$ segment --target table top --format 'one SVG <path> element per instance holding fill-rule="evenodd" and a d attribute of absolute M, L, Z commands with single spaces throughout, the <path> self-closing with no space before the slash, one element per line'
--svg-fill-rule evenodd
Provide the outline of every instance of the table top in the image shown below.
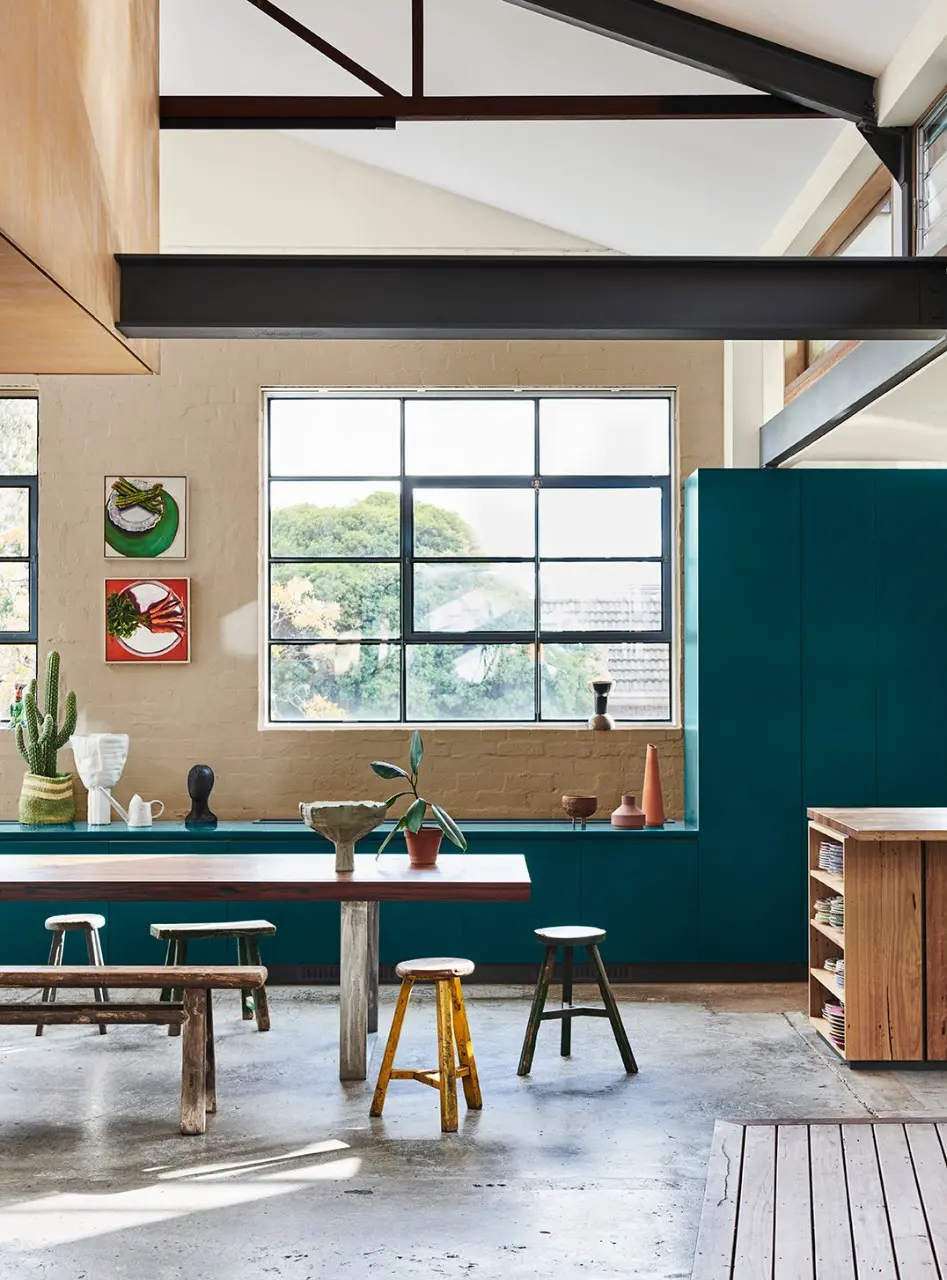
<path fill-rule="evenodd" d="M 830 830 L 846 837 L 867 841 L 935 841 L 947 839 L 947 808 L 808 808 L 809 819 Z"/>
<path fill-rule="evenodd" d="M 128 854 L 11 854 L 0 858 L 0 901 L 83 899 L 105 901 L 428 901 L 524 901 L 530 898 L 530 878 L 523 855 L 441 855 L 434 869 L 414 870 L 404 854 L 356 855 L 354 873 L 335 873 L 334 854 Z"/>

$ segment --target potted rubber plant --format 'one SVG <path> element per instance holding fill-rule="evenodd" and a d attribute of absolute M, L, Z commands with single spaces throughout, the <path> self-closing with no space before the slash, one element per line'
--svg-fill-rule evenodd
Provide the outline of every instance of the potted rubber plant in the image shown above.
<path fill-rule="evenodd" d="M 58 751 L 67 743 L 76 729 L 77 717 L 76 694 L 70 691 L 66 696 L 62 726 L 59 722 L 60 655 L 54 651 L 47 656 L 43 707 L 39 706 L 36 680 L 31 680 L 23 696 L 23 711 L 15 726 L 16 745 L 28 766 L 23 782 L 19 804 L 20 821 L 25 824 L 70 824 L 76 819 L 72 772 L 59 773 L 57 763 Z"/>
<path fill-rule="evenodd" d="M 423 744 L 420 732 L 415 730 L 412 736 L 409 754 L 409 770 L 383 761 L 371 761 L 371 768 L 377 776 L 387 780 L 399 780 L 407 783 L 409 788 L 395 793 L 385 801 L 388 810 L 401 798 L 412 797 L 409 805 L 385 839 L 378 851 L 380 856 L 398 830 L 404 830 L 411 866 L 417 867 L 431 867 L 435 865 L 443 835 L 462 851 L 466 851 L 467 841 L 456 823 L 443 808 L 421 796 L 417 790 L 419 770 L 423 759 Z M 423 825 L 429 808 L 435 825 Z"/>

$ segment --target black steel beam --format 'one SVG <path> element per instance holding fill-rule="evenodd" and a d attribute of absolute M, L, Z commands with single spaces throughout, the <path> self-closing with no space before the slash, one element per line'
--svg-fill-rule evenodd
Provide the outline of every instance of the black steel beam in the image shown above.
<path fill-rule="evenodd" d="M 760 432 L 760 467 L 776 467 L 787 462 L 947 351 L 947 339 L 864 342 L 802 391 L 779 413 L 763 425 Z"/>
<path fill-rule="evenodd" d="M 622 120 L 818 118 L 823 114 L 781 98 L 762 94 L 703 95 L 431 96 L 413 97 L 167 96 L 160 97 L 160 124 L 162 129 L 316 129 L 393 127 L 397 121 Z"/>
<path fill-rule="evenodd" d="M 290 256 L 120 255 L 121 285 L 119 329 L 130 337 L 466 339 L 564 338 L 701 339 L 742 338 L 935 338 L 947 333 L 947 265 L 937 259 L 780 258 L 626 258 L 615 256 Z"/>
<path fill-rule="evenodd" d="M 876 118 L 873 77 L 860 72 L 652 0 L 507 0 L 521 7 L 769 93 L 774 93 L 839 118 L 857 122 L 874 122 Z"/>

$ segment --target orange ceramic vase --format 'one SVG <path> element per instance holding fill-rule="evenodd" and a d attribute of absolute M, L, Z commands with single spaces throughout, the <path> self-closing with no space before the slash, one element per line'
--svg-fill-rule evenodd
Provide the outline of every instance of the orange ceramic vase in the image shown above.
<path fill-rule="evenodd" d="M 662 827 L 665 822 L 665 813 L 661 783 L 657 749 L 653 744 L 648 744 L 647 749 L 642 798 L 642 806 L 644 810 L 646 827 Z"/>

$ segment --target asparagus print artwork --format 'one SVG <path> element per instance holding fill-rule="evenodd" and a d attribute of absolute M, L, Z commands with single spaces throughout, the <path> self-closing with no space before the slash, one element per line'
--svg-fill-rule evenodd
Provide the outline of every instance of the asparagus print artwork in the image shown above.
<path fill-rule="evenodd" d="M 108 663 L 187 663 L 190 659 L 190 583 L 188 578 L 146 579 L 105 579 L 105 658 Z"/>
<path fill-rule="evenodd" d="M 148 477 L 132 474 L 106 477 L 104 507 L 105 558 L 168 559 L 185 559 L 187 554 L 187 482 L 185 477 Z"/>

